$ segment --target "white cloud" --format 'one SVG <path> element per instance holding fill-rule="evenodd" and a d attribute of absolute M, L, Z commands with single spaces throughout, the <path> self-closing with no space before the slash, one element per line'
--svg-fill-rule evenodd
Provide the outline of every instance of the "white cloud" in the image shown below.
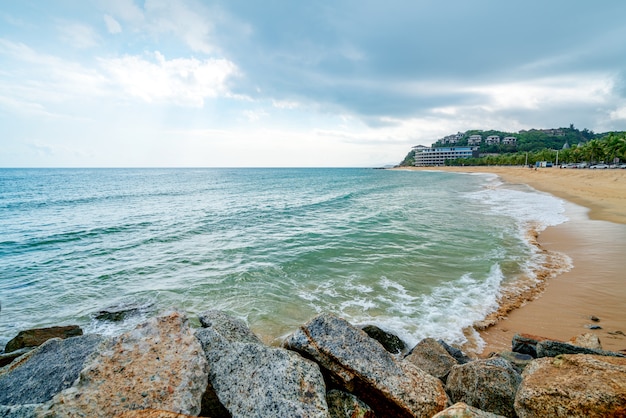
<path fill-rule="evenodd" d="M 74 23 L 63 22 L 57 27 L 61 35 L 61 40 L 78 49 L 86 49 L 96 47 L 99 43 L 99 37 L 94 29 L 90 26 L 78 23 Z"/>
<path fill-rule="evenodd" d="M 227 93 L 226 81 L 232 76 L 237 74 L 237 67 L 230 61 L 223 59 L 212 59 L 200 60 L 193 58 L 182 58 L 167 60 L 160 52 L 155 52 L 153 61 L 139 56 L 126 56 L 121 58 L 105 59 L 100 59 L 100 64 L 110 76 L 111 82 L 117 85 L 127 94 L 141 99 L 147 102 L 171 102 L 182 105 L 202 107 L 206 98 L 212 98 Z"/>
<path fill-rule="evenodd" d="M 120 23 L 111 16 L 107 14 L 103 16 L 108 32 L 112 34 L 117 34 L 122 32 L 122 29 Z"/>

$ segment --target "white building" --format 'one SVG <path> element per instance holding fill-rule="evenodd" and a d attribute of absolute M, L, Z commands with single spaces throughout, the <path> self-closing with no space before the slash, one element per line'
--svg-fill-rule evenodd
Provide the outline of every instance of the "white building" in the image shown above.
<path fill-rule="evenodd" d="M 510 137 L 510 136 L 502 139 L 502 144 L 507 145 L 512 145 L 516 144 L 517 138 L 515 137 Z"/>
<path fill-rule="evenodd" d="M 499 144 L 500 142 L 500 137 L 497 135 L 491 135 L 486 138 L 486 144 L 488 145 Z"/>
<path fill-rule="evenodd" d="M 415 166 L 440 166 L 445 165 L 446 160 L 452 160 L 460 158 L 478 158 L 478 147 L 437 147 L 433 148 L 423 147 L 419 148 L 414 146 L 415 152 Z"/>
<path fill-rule="evenodd" d="M 472 146 L 473 145 L 479 145 L 482 141 L 482 136 L 477 134 L 475 135 L 471 135 L 468 139 L 468 145 Z"/>

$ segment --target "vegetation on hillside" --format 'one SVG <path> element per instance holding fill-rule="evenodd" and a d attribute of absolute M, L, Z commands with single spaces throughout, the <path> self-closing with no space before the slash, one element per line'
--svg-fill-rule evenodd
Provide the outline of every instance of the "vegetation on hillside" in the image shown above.
<path fill-rule="evenodd" d="M 538 161 L 547 161 L 557 164 L 578 162 L 599 163 L 597 162 L 612 163 L 618 160 L 622 162 L 626 162 L 626 132 L 614 132 L 598 134 L 586 129 L 579 130 L 570 125 L 570 127 L 551 130 L 532 130 L 513 133 L 491 130 L 487 131 L 471 130 L 464 133 L 462 138 L 454 145 L 433 144 L 434 147 L 441 146 L 454 147 L 467 146 L 467 140 L 471 135 L 478 134 L 482 136 L 483 140 L 479 149 L 480 157 L 447 161 L 447 165 L 516 165 L 533 164 Z M 485 137 L 497 134 L 501 138 L 512 136 L 518 138 L 515 145 L 485 145 Z M 412 166 L 415 162 L 415 151 L 411 150 L 400 164 L 402 166 Z"/>

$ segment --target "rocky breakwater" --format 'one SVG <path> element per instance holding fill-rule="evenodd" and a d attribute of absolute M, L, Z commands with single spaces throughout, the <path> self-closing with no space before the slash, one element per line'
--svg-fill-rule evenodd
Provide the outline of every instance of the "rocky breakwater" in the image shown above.
<path fill-rule="evenodd" d="M 212 417 L 486 417 L 587 417 L 626 416 L 626 359 L 622 354 L 602 351 L 598 341 L 593 341 L 593 347 L 582 347 L 573 343 L 591 339 L 583 338 L 564 343 L 531 336 L 515 336 L 511 352 L 499 353 L 488 359 L 471 358 L 440 340 L 425 339 L 407 353 L 396 337 L 381 330 L 361 329 L 334 315 L 321 313 L 285 339 L 281 347 L 268 347 L 240 320 L 219 311 L 205 311 L 199 317 L 201 328 L 192 328 L 185 313 L 169 311 L 147 321 L 132 331 L 113 338 L 90 335 L 51 339 L 0 369 L 0 417 L 142 417 L 161 418 L 197 416 Z"/>

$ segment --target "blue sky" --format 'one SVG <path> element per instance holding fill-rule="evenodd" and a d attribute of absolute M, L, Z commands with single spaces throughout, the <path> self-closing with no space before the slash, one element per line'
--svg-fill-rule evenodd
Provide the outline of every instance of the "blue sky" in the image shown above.
<path fill-rule="evenodd" d="M 0 2 L 0 167 L 285 166 L 374 166 L 398 163 L 415 144 L 429 145 L 441 136 L 471 129 L 495 129 L 507 131 L 575 125 L 599 132 L 626 129 L 626 2 L 622 0 L 589 1 L 567 0 L 509 2 L 500 0 L 446 1 L 299 1 L 101 0 L 24 0 Z"/>

